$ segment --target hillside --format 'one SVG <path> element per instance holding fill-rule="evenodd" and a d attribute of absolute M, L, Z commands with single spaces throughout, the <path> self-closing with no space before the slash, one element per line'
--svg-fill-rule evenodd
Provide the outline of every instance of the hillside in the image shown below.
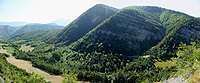
<path fill-rule="evenodd" d="M 6 60 L 6 56 L 10 56 L 9 55 L 0 53 L 0 70 L 1 68 L 0 72 L 1 70 L 0 75 L 0 82 L 3 83 L 12 83 L 10 82 L 17 83 L 25 83 L 27 82 L 31 83 L 29 82 L 34 83 L 47 83 L 44 79 L 44 78 L 40 76 L 33 73 L 31 74 L 27 73 L 26 71 L 11 64 Z M 2 49 L 0 49 L 1 53 L 2 51 Z"/>
<path fill-rule="evenodd" d="M 59 34 L 55 36 L 47 42 L 52 43 L 60 43 L 60 45 L 68 45 L 73 42 L 78 40 L 78 39 L 82 37 L 87 33 L 94 28 L 99 24 L 104 21 L 104 20 L 108 18 L 115 13 L 116 13 L 117 9 L 101 4 L 98 4 L 93 7 L 89 9 L 78 17 L 77 19 L 72 22 L 62 30 Z"/>
<path fill-rule="evenodd" d="M 12 34 L 16 31 L 16 28 L 6 25 L 0 25 L 0 39 L 6 40 L 10 37 L 8 36 Z"/>
<path fill-rule="evenodd" d="M 177 50 L 180 43 L 185 43 L 189 44 L 192 40 L 192 39 L 197 41 L 199 38 L 198 36 L 200 32 L 200 22 L 195 18 L 187 15 L 183 13 L 178 12 L 170 10 L 165 10 L 160 15 L 158 19 L 160 19 L 159 21 L 161 22 L 163 27 L 166 29 L 165 34 L 166 35 L 162 40 L 161 42 L 160 42 L 155 46 L 148 50 L 145 54 L 149 55 L 159 56 L 160 58 L 167 59 L 171 58 L 176 56 L 176 50 Z M 141 8 L 142 7 L 138 8 L 143 10 L 142 11 L 146 12 L 150 12 L 149 7 L 144 8 L 146 7 Z M 153 15 L 156 13 L 152 14 Z"/>
<path fill-rule="evenodd" d="M 17 41 L 21 40 L 34 41 L 46 41 L 47 40 L 58 33 L 60 30 L 34 30 L 36 31 L 31 31 L 23 33 L 19 35 L 13 37 L 8 40 L 10 41 Z"/>
<path fill-rule="evenodd" d="M 15 37 L 13 36 L 19 35 L 26 32 L 30 31 L 41 30 L 46 30 L 57 29 L 61 29 L 65 27 L 54 24 L 29 24 L 27 25 L 26 25 L 16 31 L 15 33 L 11 34 L 10 38 L 11 37 Z"/>

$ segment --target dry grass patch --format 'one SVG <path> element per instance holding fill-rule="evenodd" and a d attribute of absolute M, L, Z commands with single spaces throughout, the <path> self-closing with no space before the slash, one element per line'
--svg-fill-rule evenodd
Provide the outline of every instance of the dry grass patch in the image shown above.
<path fill-rule="evenodd" d="M 13 65 L 18 66 L 16 67 L 24 69 L 29 73 L 33 73 L 33 72 L 42 76 L 45 77 L 46 82 L 47 81 L 51 81 L 53 83 L 61 83 L 63 79 L 62 77 L 58 75 L 58 76 L 48 74 L 48 73 L 41 70 L 37 68 L 33 67 L 31 62 L 23 60 L 19 60 L 14 57 L 11 55 L 11 56 L 7 58 L 7 61 Z"/>
<path fill-rule="evenodd" d="M 164 68 L 168 67 L 168 68 L 176 66 L 176 61 L 173 61 L 169 60 L 167 61 L 163 62 L 165 61 L 159 62 L 155 62 L 154 64 L 155 66 L 160 68 Z"/>
<path fill-rule="evenodd" d="M 28 46 L 21 46 L 20 50 L 27 52 L 31 51 L 30 52 L 35 48 L 33 47 L 31 47 L 30 45 Z"/>

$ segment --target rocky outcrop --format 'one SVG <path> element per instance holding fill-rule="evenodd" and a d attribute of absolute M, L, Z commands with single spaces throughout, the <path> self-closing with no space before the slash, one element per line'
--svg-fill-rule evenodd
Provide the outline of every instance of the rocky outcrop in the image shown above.
<path fill-rule="evenodd" d="M 5 83 L 5 82 L 1 76 L 0 79 L 0 83 Z"/>

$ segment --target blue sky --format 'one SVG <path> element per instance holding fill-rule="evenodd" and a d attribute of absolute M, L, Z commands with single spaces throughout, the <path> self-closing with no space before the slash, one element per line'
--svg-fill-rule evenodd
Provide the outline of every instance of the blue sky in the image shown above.
<path fill-rule="evenodd" d="M 0 0 L 0 21 L 8 22 L 15 21 L 22 21 L 31 22 L 36 23 L 34 22 L 41 23 L 47 23 L 57 19 L 65 18 L 68 19 L 73 20 L 79 16 L 82 13 L 96 4 L 100 3 L 104 4 L 118 8 L 121 8 L 129 6 L 157 6 L 183 12 L 190 15 L 197 17 L 200 17 L 200 0 Z"/>

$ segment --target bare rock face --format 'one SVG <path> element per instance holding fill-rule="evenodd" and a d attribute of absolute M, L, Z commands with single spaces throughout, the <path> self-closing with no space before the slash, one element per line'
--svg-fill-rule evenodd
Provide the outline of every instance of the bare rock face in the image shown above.
<path fill-rule="evenodd" d="M 187 83 L 187 80 L 182 77 L 183 76 L 179 76 L 177 77 L 168 79 L 166 82 L 162 82 L 165 83 Z"/>
<path fill-rule="evenodd" d="M 176 77 L 171 78 L 167 80 L 164 82 L 161 83 L 188 83 L 188 81 L 192 76 L 192 72 L 190 72 L 187 76 L 183 77 L 184 76 L 180 75 Z"/>

